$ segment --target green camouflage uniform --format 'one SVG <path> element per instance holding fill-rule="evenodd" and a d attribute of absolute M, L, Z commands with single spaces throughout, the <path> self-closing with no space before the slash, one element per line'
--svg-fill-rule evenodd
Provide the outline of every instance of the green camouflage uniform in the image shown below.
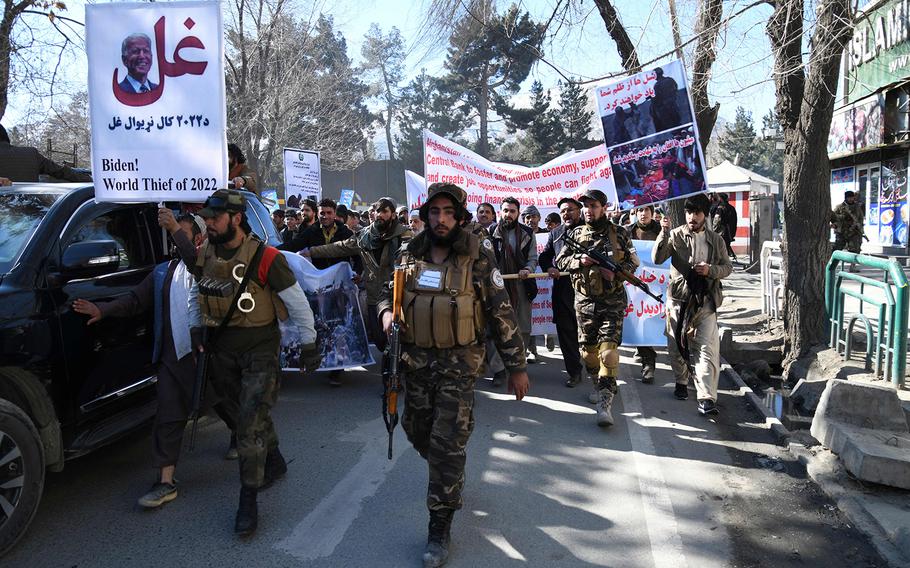
<path fill-rule="evenodd" d="M 856 201 L 852 206 L 846 202 L 841 202 L 831 214 L 830 220 L 835 226 L 835 239 L 834 250 L 846 250 L 852 253 L 860 253 L 861 249 L 863 233 L 863 213 L 861 205 Z"/>
<path fill-rule="evenodd" d="M 402 425 L 411 443 L 429 465 L 428 508 L 432 511 L 461 509 L 465 475 L 466 445 L 473 429 L 474 385 L 485 359 L 484 337 L 480 336 L 473 344 L 446 349 L 424 348 L 402 341 L 402 363 L 406 397 Z M 496 329 L 494 340 L 507 368 L 514 371 L 526 369 L 525 348 L 511 304 L 496 265 L 494 252 L 488 240 L 477 243 L 479 237 L 463 229 L 451 247 L 456 255 L 468 254 L 471 249 L 479 251 L 473 262 L 473 287 L 481 299 L 486 318 Z M 411 270 L 417 261 L 429 261 L 431 242 L 427 230 L 415 237 L 399 251 L 398 266 L 409 269 L 408 278 L 416 277 Z M 380 314 L 391 309 L 390 291 L 385 290 L 377 308 Z M 430 330 L 413 330 L 415 334 Z"/>
<path fill-rule="evenodd" d="M 607 390 L 617 393 L 616 377 L 618 372 L 619 358 L 617 348 L 621 344 L 623 323 L 628 302 L 624 283 L 617 278 L 611 282 L 604 280 L 597 265 L 586 267 L 581 265 L 581 254 L 573 254 L 568 247 L 563 247 L 555 261 L 560 270 L 569 272 L 575 294 L 575 306 L 577 314 L 581 355 L 590 376 L 596 377 L 595 386 L 599 391 Z M 587 223 L 573 229 L 569 235 L 587 249 L 595 248 L 611 252 L 621 251 L 623 257 L 618 263 L 627 271 L 633 274 L 640 262 L 626 229 L 611 223 L 606 216 L 591 224 Z M 611 234 L 615 235 L 615 250 L 611 239 Z"/>

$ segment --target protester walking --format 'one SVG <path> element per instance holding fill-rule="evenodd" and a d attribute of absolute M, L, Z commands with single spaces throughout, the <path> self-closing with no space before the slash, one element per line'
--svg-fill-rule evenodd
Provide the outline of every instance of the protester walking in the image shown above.
<path fill-rule="evenodd" d="M 578 326 L 575 314 L 575 295 L 570 278 L 560 277 L 560 272 L 554 262 L 564 246 L 562 238 L 564 234 L 581 225 L 581 203 L 572 198 L 564 197 L 558 203 L 562 223 L 550 232 L 546 246 L 539 256 L 539 262 L 541 269 L 547 272 L 553 281 L 552 294 L 553 318 L 557 331 L 557 337 L 568 377 L 565 382 L 566 387 L 575 388 L 581 381 L 583 368 L 579 349 Z"/>
<path fill-rule="evenodd" d="M 703 193 L 687 198 L 684 204 L 687 224 L 673 229 L 668 215 L 661 220 L 661 231 L 653 249 L 653 262 L 659 264 L 671 259 L 671 276 L 666 307 L 667 319 L 667 348 L 676 384 L 674 395 L 681 400 L 687 400 L 690 377 L 694 379 L 698 402 L 698 411 L 703 415 L 717 414 L 717 391 L 720 358 L 719 335 L 716 311 L 723 304 L 722 279 L 730 275 L 732 268 L 725 243 L 719 234 L 707 229 L 706 224 L 710 206 L 708 199 Z"/>
<path fill-rule="evenodd" d="M 427 200 L 419 210 L 427 228 L 410 241 L 399 254 L 398 263 L 405 271 L 405 294 L 414 300 L 405 304 L 401 363 L 404 372 L 405 398 L 403 425 L 408 438 L 420 456 L 427 461 L 429 472 L 427 503 L 430 514 L 427 543 L 423 558 L 424 568 L 440 567 L 448 559 L 451 527 L 454 513 L 462 507 L 467 443 L 473 429 L 474 386 L 484 360 L 484 317 L 496 327 L 495 340 L 510 372 L 510 389 L 520 401 L 529 389 L 522 338 L 490 243 L 461 228 L 460 223 L 466 216 L 466 192 L 456 185 L 435 183 L 428 188 Z M 378 307 L 385 330 L 389 331 L 392 321 L 390 290 L 385 289 Z"/>
<path fill-rule="evenodd" d="M 517 275 L 517 279 L 510 279 L 506 285 L 528 352 L 527 362 L 537 363 L 537 351 L 531 335 L 531 304 L 537 293 L 536 281 L 528 277 L 536 271 L 538 256 L 535 236 L 531 228 L 518 222 L 520 214 L 520 203 L 513 197 L 507 197 L 501 203 L 501 220 L 495 225 L 490 236 L 499 267 L 505 275 Z"/>
<path fill-rule="evenodd" d="M 265 244 L 252 233 L 246 217 L 246 198 L 236 190 L 217 190 L 206 202 L 199 214 L 205 219 L 209 241 L 199 252 L 195 265 L 201 277 L 193 292 L 198 292 L 203 324 L 209 332 L 204 348 L 209 355 L 212 382 L 219 395 L 233 403 L 229 407 L 237 409 L 237 431 L 241 484 L 240 500 L 235 523 L 235 534 L 246 537 L 256 530 L 258 522 L 257 494 L 260 489 L 268 486 L 287 472 L 287 465 L 279 449 L 278 438 L 271 417 L 271 410 L 277 400 L 280 370 L 278 356 L 281 336 L 278 326 L 278 319 L 286 320 L 297 329 L 302 346 L 300 357 L 302 373 L 315 371 L 321 363 L 312 313 L 308 300 L 284 256 L 276 249 Z M 233 292 L 225 296 L 225 288 Z"/>
<path fill-rule="evenodd" d="M 575 309 L 577 316 L 582 359 L 594 385 L 598 408 L 596 419 L 598 426 L 611 426 L 614 422 L 612 414 L 612 402 L 618 391 L 619 353 L 626 307 L 628 302 L 624 284 L 613 271 L 598 265 L 592 257 L 585 253 L 565 245 L 554 261 L 560 270 L 569 272 L 575 295 Z M 623 270 L 632 274 L 640 263 L 637 254 L 625 229 L 611 222 L 606 214 L 607 197 L 601 190 L 590 190 L 579 199 L 584 205 L 584 224 L 571 230 L 570 235 L 583 250 L 604 249 Z"/>
<path fill-rule="evenodd" d="M 178 222 L 169 209 L 162 208 L 159 212 L 159 224 L 170 232 L 177 247 L 179 258 L 157 265 L 140 284 L 128 293 L 108 302 L 93 303 L 82 299 L 74 300 L 73 311 L 90 316 L 87 326 L 110 317 L 135 317 L 152 310 L 154 322 L 154 345 L 152 362 L 157 365 L 157 408 L 152 431 L 153 459 L 158 472 L 155 483 L 137 502 L 144 508 L 156 508 L 175 499 L 179 495 L 175 474 L 187 419 L 190 415 L 195 376 L 194 349 L 201 345 L 201 318 L 198 300 L 191 292 L 193 285 L 193 276 L 187 265 L 193 266 L 196 257 L 195 246 L 201 244 L 206 235 L 193 216 L 186 216 Z"/>

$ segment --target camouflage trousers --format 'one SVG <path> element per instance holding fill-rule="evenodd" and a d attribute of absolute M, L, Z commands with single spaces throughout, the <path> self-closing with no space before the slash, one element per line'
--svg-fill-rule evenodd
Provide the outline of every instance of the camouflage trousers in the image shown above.
<path fill-rule="evenodd" d="M 845 250 L 848 252 L 858 254 L 861 252 L 862 240 L 862 234 L 855 234 L 845 235 L 841 233 L 835 233 L 835 240 L 833 250 Z"/>
<path fill-rule="evenodd" d="M 605 357 L 603 344 L 613 344 L 613 351 L 621 345 L 623 324 L 626 313 L 627 297 L 624 288 L 620 288 L 620 292 L 607 296 L 593 298 L 576 293 L 575 298 L 575 307 L 577 315 L 580 353 L 583 362 L 597 389 L 608 389 L 615 393 L 618 389 L 616 378 L 618 370 L 618 352 Z"/>
<path fill-rule="evenodd" d="M 409 440 L 417 451 L 428 462 L 429 478 L 427 505 L 429 510 L 459 510 L 462 506 L 462 492 L 465 480 L 466 446 L 474 427 L 474 384 L 484 360 L 484 347 L 480 345 L 459 349 L 410 349 L 403 359 L 409 367 L 405 374 L 405 402 L 402 424 Z"/>
<path fill-rule="evenodd" d="M 218 351 L 212 353 L 209 376 L 218 395 L 224 399 L 224 408 L 237 425 L 237 447 L 239 459 L 241 482 L 244 486 L 258 488 L 263 482 L 267 451 L 278 447 L 278 439 L 270 413 L 277 399 L 280 384 L 278 350 L 272 351 L 249 351 L 241 353 Z"/>

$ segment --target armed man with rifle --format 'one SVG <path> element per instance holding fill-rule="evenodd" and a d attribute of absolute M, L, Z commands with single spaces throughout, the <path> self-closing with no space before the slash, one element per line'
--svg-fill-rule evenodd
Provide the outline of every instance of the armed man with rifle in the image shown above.
<path fill-rule="evenodd" d="M 197 273 L 200 277 L 195 287 L 208 337 L 203 351 L 209 357 L 210 373 L 216 392 L 231 403 L 228 407 L 237 409 L 237 435 L 241 483 L 240 500 L 235 522 L 235 534 L 246 537 L 256 531 L 258 520 L 257 496 L 259 490 L 268 486 L 287 472 L 287 465 L 278 447 L 278 439 L 270 414 L 278 396 L 280 332 L 277 319 L 288 319 L 298 330 L 302 347 L 300 358 L 302 372 L 313 372 L 320 366 L 321 356 L 317 346 L 313 315 L 306 297 L 285 258 L 278 250 L 265 244 L 253 235 L 246 218 L 246 199 L 239 191 L 221 189 L 212 194 L 199 214 L 205 219 L 209 241 L 199 252 L 196 263 Z"/>
<path fill-rule="evenodd" d="M 565 233 L 564 239 L 565 245 L 555 260 L 558 269 L 569 272 L 575 295 L 575 305 L 578 323 L 581 356 L 595 389 L 593 402 L 598 404 L 596 419 L 598 426 L 604 427 L 613 425 L 612 402 L 618 390 L 617 380 L 620 357 L 618 348 L 622 339 L 622 329 L 628 302 L 624 282 L 637 280 L 633 273 L 640 263 L 628 233 L 625 229 L 612 223 L 606 213 L 607 196 L 600 190 L 590 190 L 578 199 L 584 204 L 584 224 Z"/>
<path fill-rule="evenodd" d="M 864 217 L 862 204 L 858 203 L 854 191 L 845 191 L 844 196 L 844 202 L 840 203 L 830 214 L 830 224 L 835 233 L 835 242 L 832 250 L 845 250 L 858 255 L 861 251 L 862 239 L 866 237 L 863 232 Z"/>
<path fill-rule="evenodd" d="M 460 226 L 467 216 L 465 191 L 456 185 L 435 182 L 428 189 L 427 201 L 419 209 L 426 228 L 399 251 L 396 271 L 401 270 L 392 281 L 399 284 L 400 308 L 400 362 L 405 388 L 403 426 L 408 438 L 430 469 L 427 500 L 430 516 L 427 545 L 423 558 L 424 567 L 442 566 L 448 557 L 451 522 L 455 511 L 461 508 L 465 473 L 466 445 L 473 429 L 474 385 L 485 359 L 486 320 L 491 321 L 495 329 L 494 340 L 510 374 L 510 387 L 519 401 L 528 390 L 524 344 L 491 244 Z M 385 331 L 392 331 L 395 312 L 390 290 L 385 290 L 377 307 Z"/>
<path fill-rule="evenodd" d="M 671 230 L 671 222 L 668 215 L 661 220 L 661 230 L 652 252 L 653 262 L 659 264 L 671 259 L 671 279 L 668 289 L 669 300 L 666 306 L 667 321 L 668 353 L 676 384 L 674 395 L 681 400 L 688 399 L 688 386 L 690 375 L 694 378 L 697 393 L 699 413 L 703 415 L 717 415 L 717 392 L 720 352 L 716 310 L 721 306 L 723 299 L 721 280 L 732 272 L 732 266 L 723 237 L 712 230 L 705 229 L 711 203 L 703 193 L 686 198 L 684 205 L 687 224 Z M 694 372 L 691 366 L 690 355 L 695 357 Z"/>
<path fill-rule="evenodd" d="M 178 494 L 175 472 L 187 419 L 191 411 L 195 369 L 192 350 L 200 344 L 200 329 L 201 321 L 198 301 L 192 293 L 193 277 L 189 269 L 195 262 L 195 247 L 205 239 L 202 222 L 191 216 L 181 217 L 179 222 L 168 208 L 160 208 L 158 214 L 159 224 L 170 232 L 176 246 L 179 258 L 160 264 L 137 286 L 128 293 L 112 301 L 95 304 L 79 298 L 73 305 L 74 311 L 91 316 L 86 324 L 91 325 L 104 318 L 113 317 L 130 317 L 153 310 L 154 330 L 153 362 L 157 364 L 157 408 L 152 435 L 154 462 L 160 473 L 151 489 L 137 501 L 143 508 L 156 508 L 176 498 Z"/>

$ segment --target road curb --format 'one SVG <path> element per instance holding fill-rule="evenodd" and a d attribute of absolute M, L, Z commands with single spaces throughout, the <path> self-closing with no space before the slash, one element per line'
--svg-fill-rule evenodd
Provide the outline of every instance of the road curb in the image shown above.
<path fill-rule="evenodd" d="M 829 498 L 835 502 L 839 510 L 853 523 L 856 528 L 868 536 L 881 556 L 894 568 L 910 566 L 910 551 L 902 551 L 889 539 L 887 531 L 864 505 L 863 501 L 852 495 L 850 490 L 837 481 L 838 475 L 847 475 L 838 459 L 828 449 L 818 455 L 809 451 L 805 445 L 791 440 L 792 434 L 771 411 L 764 402 L 743 380 L 740 375 L 721 357 L 721 372 L 726 373 L 737 385 L 746 398 L 765 418 L 765 423 L 776 437 L 778 444 L 786 447 L 805 467 L 809 476 Z"/>

